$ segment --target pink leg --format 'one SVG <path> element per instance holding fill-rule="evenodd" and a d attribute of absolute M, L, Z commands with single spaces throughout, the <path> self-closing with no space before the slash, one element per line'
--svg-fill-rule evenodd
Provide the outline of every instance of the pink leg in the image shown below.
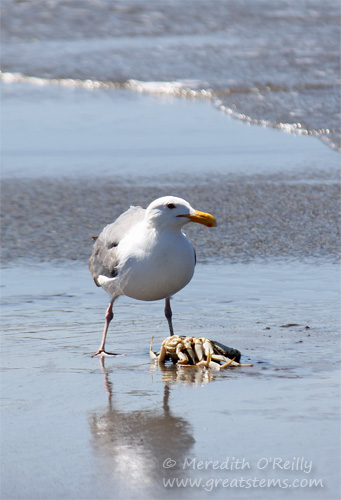
<path fill-rule="evenodd" d="M 117 355 L 113 353 L 109 353 L 105 351 L 105 344 L 107 333 L 109 326 L 110 323 L 114 316 L 112 311 L 113 305 L 113 301 L 111 301 L 107 309 L 105 319 L 105 324 L 103 333 L 102 340 L 100 347 L 96 353 L 92 355 L 92 357 L 99 356 L 103 357 L 104 356 L 115 356 Z"/>

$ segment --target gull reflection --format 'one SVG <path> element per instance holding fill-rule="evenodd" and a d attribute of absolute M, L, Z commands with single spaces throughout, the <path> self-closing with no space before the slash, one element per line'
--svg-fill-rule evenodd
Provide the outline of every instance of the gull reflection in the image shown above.
<path fill-rule="evenodd" d="M 180 472 L 176 467 L 169 469 L 163 467 L 164 460 L 170 458 L 180 465 L 191 452 L 194 442 L 192 427 L 186 419 L 180 416 L 173 415 L 169 403 L 171 384 L 174 380 L 174 376 L 169 369 L 162 376 L 165 382 L 163 395 L 158 406 L 140 410 L 125 410 L 116 406 L 115 401 L 115 390 L 108 371 L 105 367 L 103 357 L 101 363 L 104 375 L 105 387 L 108 394 L 108 403 L 105 411 L 93 412 L 89 420 L 92 437 L 92 443 L 97 455 L 103 459 L 102 474 L 113 483 L 116 488 L 124 487 L 135 491 L 141 488 L 154 491 L 159 485 L 160 491 L 164 490 L 162 479 Z"/>

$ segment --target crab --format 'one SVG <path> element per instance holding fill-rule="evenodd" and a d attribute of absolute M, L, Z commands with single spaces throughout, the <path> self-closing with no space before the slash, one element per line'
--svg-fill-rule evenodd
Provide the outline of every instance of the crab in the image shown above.
<path fill-rule="evenodd" d="M 174 335 L 166 338 L 162 343 L 160 353 L 153 353 L 153 336 L 150 346 L 150 358 L 160 363 L 162 363 L 170 359 L 175 364 L 182 366 L 200 366 L 217 370 L 227 369 L 230 366 L 254 366 L 251 364 L 239 364 L 241 354 L 238 350 L 230 348 L 218 342 L 202 337 L 190 337 Z"/>

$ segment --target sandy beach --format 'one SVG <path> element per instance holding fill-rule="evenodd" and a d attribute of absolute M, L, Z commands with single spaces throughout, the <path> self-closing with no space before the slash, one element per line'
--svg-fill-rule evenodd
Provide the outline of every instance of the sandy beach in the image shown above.
<path fill-rule="evenodd" d="M 289 135 L 283 132 L 238 122 L 219 112 L 208 101 L 144 95 L 127 90 L 88 90 L 18 83 L 3 87 L 3 109 L 8 118 L 3 134 L 2 201 L 2 388 L 3 408 L 1 422 L 2 451 L 1 492 L 2 499 L 40 499 L 203 498 L 337 500 L 340 491 L 339 376 L 340 291 L 339 244 L 339 154 L 314 137 Z M 156 365 L 149 360 L 149 344 L 152 336 L 157 349 L 168 332 L 161 302 L 147 303 L 119 299 L 107 345 L 124 356 L 102 362 L 89 356 L 98 348 L 108 296 L 94 286 L 87 265 L 94 235 L 132 204 L 146 205 L 154 198 L 167 194 L 185 197 L 195 208 L 213 213 L 218 221 L 217 231 L 193 227 L 186 232 L 196 247 L 198 263 L 193 281 L 172 300 L 174 324 L 177 334 L 197 333 L 239 349 L 243 360 L 254 366 L 218 372 Z"/>

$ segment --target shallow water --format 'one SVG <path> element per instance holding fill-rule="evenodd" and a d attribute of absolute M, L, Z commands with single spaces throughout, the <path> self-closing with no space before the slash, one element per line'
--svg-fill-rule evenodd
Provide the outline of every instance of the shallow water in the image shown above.
<path fill-rule="evenodd" d="M 108 345 L 126 356 L 105 360 L 105 366 L 89 356 L 99 345 L 106 300 L 105 293 L 95 288 L 85 266 L 70 263 L 62 265 L 9 266 L 2 271 L 3 350 L 2 393 L 5 411 L 2 418 L 2 452 L 7 459 L 2 468 L 2 498 L 113 498 L 149 498 L 207 498 L 207 491 L 214 498 L 225 498 L 228 491 L 238 498 L 265 498 L 284 498 L 289 483 L 302 485 L 292 490 L 291 498 L 336 498 L 338 485 L 338 365 L 339 289 L 338 268 L 331 264 L 318 266 L 306 264 L 199 265 L 192 283 L 172 300 L 176 333 L 205 335 L 240 349 L 243 362 L 252 362 L 255 366 L 214 373 L 188 368 L 158 368 L 150 362 L 147 345 L 153 335 L 155 349 L 168 333 L 161 303 L 142 303 L 126 299 L 117 302 L 115 318 L 109 332 Z M 166 486 L 165 480 L 195 478 L 201 486 Z M 281 485 L 259 487 L 259 480 L 278 479 Z M 222 480 L 239 480 L 245 486 L 222 486 Z M 307 488 L 305 479 L 321 480 L 318 486 Z M 215 461 L 220 465 L 203 467 L 199 461 Z M 292 467 L 286 471 L 280 467 L 288 460 Z M 274 466 L 270 458 L 278 458 Z M 246 480 L 253 481 L 251 489 Z"/>
<path fill-rule="evenodd" d="M 38 77 L 37 83 L 48 84 L 53 79 L 60 83 L 90 87 L 101 85 L 112 87 L 127 86 L 139 91 L 210 98 L 217 108 L 242 120 L 302 134 L 315 134 L 333 149 L 340 149 L 340 45 L 339 3 L 335 0 L 307 0 L 298 2 L 294 0 L 246 0 L 235 2 L 216 0 L 157 1 L 129 0 L 95 2 L 91 0 L 71 0 L 67 2 L 49 2 L 38 0 L 13 1 L 2 0 L 2 70 L 8 73 L 5 77 L 13 81 L 31 76 Z"/>
<path fill-rule="evenodd" d="M 167 96 L 141 95 L 126 89 L 98 89 L 91 91 L 85 89 L 40 85 L 25 82 L 9 83 L 1 82 L 2 114 L 7 119 L 2 134 L 2 147 L 3 163 L 1 173 L 2 177 L 34 178 L 47 176 L 57 178 L 68 176 L 125 178 L 148 177 L 147 183 L 164 180 L 183 181 L 190 176 L 213 177 L 218 174 L 256 174 L 291 173 L 306 170 L 318 170 L 327 176 L 330 169 L 338 170 L 340 158 L 338 154 L 325 148 L 313 137 L 297 137 L 261 127 L 247 126 L 217 112 L 209 101 L 180 100 Z"/>

